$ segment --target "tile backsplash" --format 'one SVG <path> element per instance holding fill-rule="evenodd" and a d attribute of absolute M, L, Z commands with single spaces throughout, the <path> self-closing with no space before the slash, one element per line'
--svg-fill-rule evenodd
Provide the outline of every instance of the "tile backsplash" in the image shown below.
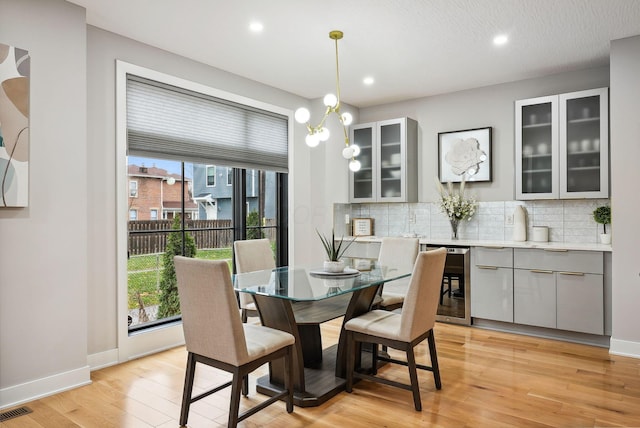
<path fill-rule="evenodd" d="M 554 242 L 579 243 L 597 243 L 603 227 L 593 221 L 592 212 L 597 206 L 611 203 L 606 199 L 589 200 L 551 200 L 479 202 L 476 213 L 471 220 L 461 222 L 459 228 L 459 239 L 498 241 L 511 241 L 513 232 L 513 215 L 516 205 L 522 205 L 526 212 L 527 222 L 527 240 L 531 240 L 533 226 L 549 226 L 549 241 Z M 379 236 L 399 236 L 410 234 L 426 238 L 450 238 L 451 228 L 447 217 L 441 213 L 437 203 L 370 203 L 334 204 L 334 227 L 337 235 L 351 235 L 350 224 L 346 224 L 346 215 L 350 218 L 374 218 L 374 235 Z"/>

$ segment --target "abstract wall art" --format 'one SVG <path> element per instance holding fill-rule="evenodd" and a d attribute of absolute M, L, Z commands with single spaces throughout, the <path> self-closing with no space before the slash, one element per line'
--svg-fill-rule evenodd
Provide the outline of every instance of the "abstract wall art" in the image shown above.
<path fill-rule="evenodd" d="M 15 47 L 0 43 L 0 207 L 28 207 L 29 173 L 29 95 L 30 59 L 28 51 Z"/>

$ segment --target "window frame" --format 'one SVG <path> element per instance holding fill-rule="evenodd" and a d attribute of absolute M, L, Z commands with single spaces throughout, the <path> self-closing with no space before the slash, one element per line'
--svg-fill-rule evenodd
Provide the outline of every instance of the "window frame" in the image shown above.
<path fill-rule="evenodd" d="M 288 120 L 288 137 L 289 145 L 288 156 L 289 173 L 281 187 L 288 188 L 293 172 L 291 168 L 294 148 L 294 123 L 292 110 L 221 90 L 202 84 L 122 61 L 116 59 L 116 179 L 117 183 L 116 194 L 116 262 L 117 334 L 118 362 L 125 362 L 131 359 L 184 344 L 184 335 L 180 321 L 133 333 L 129 332 L 127 324 L 127 254 L 128 210 L 130 202 L 128 195 L 127 154 L 127 73 L 204 93 L 212 96 L 286 116 Z M 288 223 L 293 206 L 293 192 L 287 192 L 286 209 L 279 219 L 278 239 L 287 239 L 287 251 L 293 251 L 293 239 L 288 233 Z"/>
<path fill-rule="evenodd" d="M 216 178 L 217 170 L 217 165 L 207 164 L 205 166 L 205 171 L 206 187 L 216 187 L 217 177 Z M 209 184 L 209 177 L 213 177 L 213 184 Z M 213 169 L 213 174 L 209 176 L 209 172 L 210 168 Z"/>
<path fill-rule="evenodd" d="M 129 197 L 133 198 L 137 198 L 139 194 L 139 185 L 138 180 L 129 180 Z"/>

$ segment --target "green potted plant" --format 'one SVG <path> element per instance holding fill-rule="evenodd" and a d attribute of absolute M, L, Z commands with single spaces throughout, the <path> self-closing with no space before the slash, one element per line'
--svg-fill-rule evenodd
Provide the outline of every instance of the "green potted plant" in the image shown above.
<path fill-rule="evenodd" d="M 326 253 L 327 259 L 324 263 L 323 267 L 326 272 L 335 273 L 344 272 L 345 264 L 341 258 L 349 247 L 355 240 L 355 238 L 347 242 L 346 243 L 343 236 L 338 242 L 335 238 L 335 234 L 333 228 L 332 231 L 331 238 L 326 237 L 323 235 L 316 229 L 316 231 L 322 243 Z"/>
<path fill-rule="evenodd" d="M 595 222 L 603 225 L 603 232 L 600 236 L 601 243 L 606 244 L 611 244 L 611 235 L 607 234 L 606 227 L 607 224 L 611 224 L 611 207 L 607 205 L 602 206 L 598 206 L 593 212 L 593 217 Z"/>

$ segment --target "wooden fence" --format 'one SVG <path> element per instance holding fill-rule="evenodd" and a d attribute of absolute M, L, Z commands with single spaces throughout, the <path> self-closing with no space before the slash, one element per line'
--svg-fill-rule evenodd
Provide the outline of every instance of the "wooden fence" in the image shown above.
<path fill-rule="evenodd" d="M 165 251 L 166 244 L 169 233 L 179 233 L 179 231 L 172 231 L 173 220 L 138 220 L 129 222 L 128 245 L 129 255 L 135 255 L 161 253 Z M 198 229 L 187 232 L 194 236 L 197 249 L 226 248 L 231 247 L 233 242 L 233 232 L 231 220 L 185 220 L 185 229 Z M 269 227 L 263 230 L 264 237 L 275 241 L 276 228 Z M 270 226 L 276 223 L 274 219 L 267 219 L 264 226 Z"/>

